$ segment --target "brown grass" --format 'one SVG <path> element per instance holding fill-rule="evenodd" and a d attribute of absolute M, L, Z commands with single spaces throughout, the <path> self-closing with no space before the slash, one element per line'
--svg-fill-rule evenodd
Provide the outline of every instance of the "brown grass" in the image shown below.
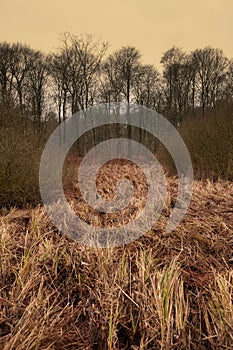
<path fill-rule="evenodd" d="M 47 349 L 110 349 L 141 349 L 184 349 L 232 349 L 233 339 L 233 213 L 233 184 L 229 182 L 195 182 L 192 202 L 188 211 L 180 226 L 170 234 L 166 233 L 165 227 L 176 196 L 177 182 L 175 178 L 169 178 L 170 196 L 156 225 L 140 239 L 127 246 L 107 249 L 98 249 L 86 247 L 60 234 L 49 221 L 42 206 L 29 210 L 1 210 L 0 236 L 0 348 L 4 350 Z M 86 207 L 81 198 L 78 189 L 68 188 L 65 195 L 84 219 L 92 215 L 90 208 Z M 140 176 L 133 175 L 131 165 L 128 172 L 139 181 L 137 189 L 143 193 L 144 189 L 140 184 Z M 116 175 L 106 176 L 107 188 L 119 175 L 119 170 Z M 100 225 L 109 225 L 110 220 L 106 217 Z M 137 201 L 132 204 L 141 207 L 143 202 Z M 113 187 L 109 186 L 110 196 Z"/>

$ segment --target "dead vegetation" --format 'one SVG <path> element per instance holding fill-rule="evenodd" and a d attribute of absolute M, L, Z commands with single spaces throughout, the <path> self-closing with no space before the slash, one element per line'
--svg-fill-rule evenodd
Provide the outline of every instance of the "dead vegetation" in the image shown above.
<path fill-rule="evenodd" d="M 15 210 L 1 210 L 0 240 L 0 348 L 4 350 L 44 349 L 97 349 L 101 350 L 146 349 L 182 350 L 193 349 L 232 349 L 233 339 L 233 202 L 233 184 L 229 182 L 195 182 L 192 201 L 188 211 L 180 226 L 170 234 L 166 233 L 165 227 L 175 199 L 177 188 L 176 178 L 170 178 L 167 183 L 171 194 L 167 200 L 160 219 L 151 230 L 130 245 L 107 249 L 90 248 L 77 243 L 59 233 L 48 219 L 42 206 L 26 211 Z M 72 205 L 84 220 L 93 214 L 83 201 L 77 188 L 67 188 L 66 195 Z M 107 187 L 120 177 L 120 171 L 105 177 L 105 192 L 108 188 L 112 196 L 113 187 Z M 136 196 L 146 189 L 140 184 L 140 177 L 129 167 L 129 175 L 138 180 Z M 108 226 L 112 221 L 102 216 L 100 224 Z M 140 209 L 143 205 L 143 200 L 131 203 Z M 100 194 L 104 190 L 100 182 Z M 108 167 L 105 174 L 110 174 Z"/>

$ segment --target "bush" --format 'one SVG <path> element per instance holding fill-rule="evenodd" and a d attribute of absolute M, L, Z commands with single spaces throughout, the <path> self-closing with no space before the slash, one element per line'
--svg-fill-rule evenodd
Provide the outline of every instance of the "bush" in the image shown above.
<path fill-rule="evenodd" d="M 18 116 L 16 111 L 13 110 L 9 111 L 1 111 L 0 128 L 0 160 L 1 164 L 0 171 L 0 205 L 6 207 L 15 206 L 19 207 L 38 202 L 40 198 L 39 193 L 39 170 L 40 158 L 47 138 L 48 130 L 42 133 L 38 128 L 35 128 L 29 118 L 23 118 Z"/>
<path fill-rule="evenodd" d="M 233 113 L 231 111 L 220 108 L 215 111 L 210 112 L 206 117 L 197 117 L 185 121 L 178 129 L 190 153 L 193 165 L 195 177 L 198 179 L 203 179 L 210 178 L 214 180 L 220 178 L 233 180 Z M 172 175 L 176 172 L 175 165 L 170 155 L 163 146 L 160 146 L 159 151 L 159 156 L 161 160 Z"/>

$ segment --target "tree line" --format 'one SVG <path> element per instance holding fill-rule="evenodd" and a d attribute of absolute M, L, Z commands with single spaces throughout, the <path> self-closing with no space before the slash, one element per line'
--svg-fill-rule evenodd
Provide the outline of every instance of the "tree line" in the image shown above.
<path fill-rule="evenodd" d="M 129 46 L 123 47 L 108 55 L 109 44 L 104 42 L 95 41 L 91 35 L 78 36 L 68 33 L 64 33 L 61 38 L 60 47 L 53 53 L 47 55 L 24 44 L 0 42 L 0 105 L 4 107 L 11 105 L 17 106 L 20 115 L 30 117 L 34 123 L 39 124 L 51 117 L 55 118 L 60 122 L 75 112 L 98 103 L 121 102 L 135 102 L 146 107 L 157 110 L 178 126 L 187 116 L 194 116 L 198 109 L 204 115 L 210 110 L 214 109 L 221 103 L 233 100 L 233 59 L 228 59 L 221 49 L 209 47 L 194 50 L 190 53 L 185 53 L 181 48 L 173 47 L 165 52 L 161 57 L 162 71 L 158 71 L 154 65 L 143 64 L 141 52 L 137 48 Z"/>

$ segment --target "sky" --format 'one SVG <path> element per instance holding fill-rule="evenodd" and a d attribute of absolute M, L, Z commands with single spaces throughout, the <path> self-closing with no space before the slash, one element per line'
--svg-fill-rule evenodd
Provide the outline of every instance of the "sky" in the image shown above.
<path fill-rule="evenodd" d="M 134 46 L 142 52 L 143 62 L 147 64 L 153 64 L 158 67 L 163 53 L 174 46 L 181 47 L 187 52 L 210 45 L 222 49 L 228 58 L 233 58 L 233 42 L 232 38 L 233 30 L 233 0 L 120 0 L 8 0 L 0 0 L 0 11 L 1 15 L 0 26 L 0 41 L 14 42 L 18 41 L 28 44 L 35 49 L 40 49 L 47 53 L 55 50 L 60 45 L 59 36 L 66 31 L 76 35 L 88 33 L 93 35 L 96 40 L 106 41 L 110 43 L 109 53 L 126 45 Z"/>

